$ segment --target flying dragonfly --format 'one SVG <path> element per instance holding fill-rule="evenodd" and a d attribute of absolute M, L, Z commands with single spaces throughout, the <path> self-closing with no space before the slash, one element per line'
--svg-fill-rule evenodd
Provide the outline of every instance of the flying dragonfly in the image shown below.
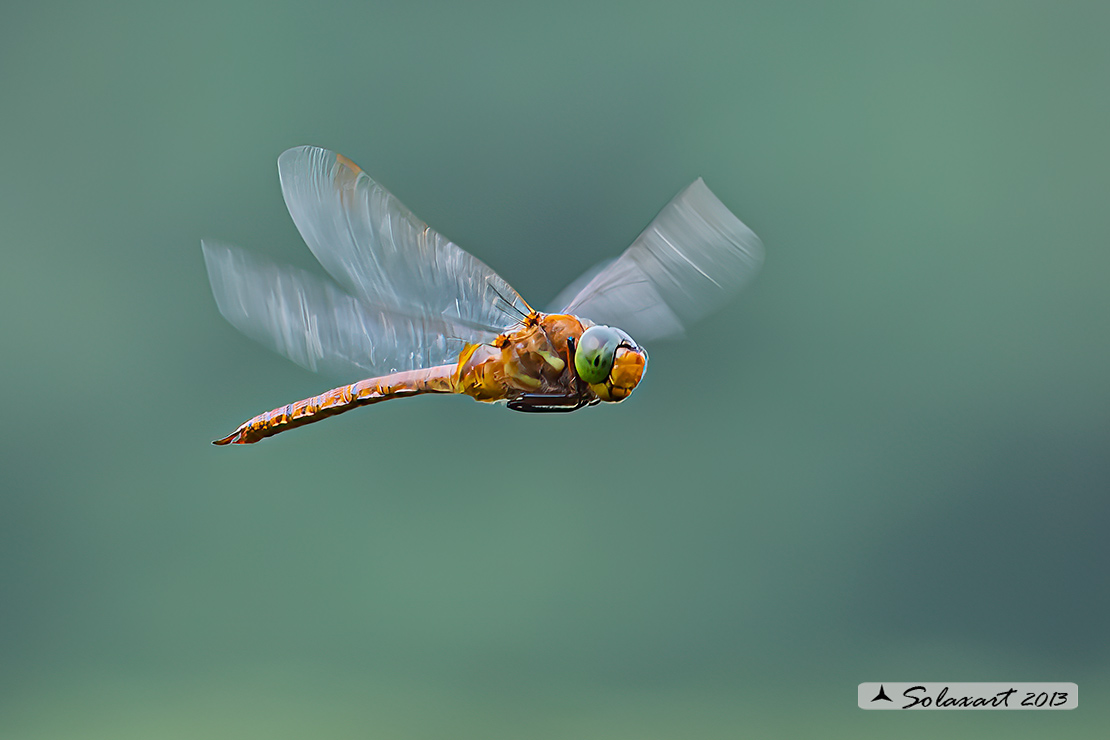
<path fill-rule="evenodd" d="M 345 156 L 313 146 L 284 151 L 277 162 L 284 199 L 301 236 L 332 280 L 275 263 L 232 246 L 205 240 L 202 248 L 215 299 L 222 315 L 239 330 L 306 368 L 372 377 L 257 415 L 214 444 L 246 444 L 365 405 L 420 394 L 464 394 L 483 402 L 505 402 L 511 410 L 526 412 L 566 412 L 627 398 L 643 378 L 648 356 L 638 341 L 679 337 L 691 323 L 722 307 L 754 276 L 763 262 L 763 243 L 698 179 L 672 199 L 623 254 L 586 272 L 563 291 L 548 312 L 537 311 L 489 267 L 430 228 Z"/>

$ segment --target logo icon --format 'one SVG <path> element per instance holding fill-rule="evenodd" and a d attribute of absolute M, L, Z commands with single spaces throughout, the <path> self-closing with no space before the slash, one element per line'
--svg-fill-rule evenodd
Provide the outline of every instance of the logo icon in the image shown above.
<path fill-rule="evenodd" d="M 873 702 L 881 700 L 889 702 L 894 701 L 886 695 L 884 686 L 881 683 L 880 685 L 879 693 L 871 700 Z"/>

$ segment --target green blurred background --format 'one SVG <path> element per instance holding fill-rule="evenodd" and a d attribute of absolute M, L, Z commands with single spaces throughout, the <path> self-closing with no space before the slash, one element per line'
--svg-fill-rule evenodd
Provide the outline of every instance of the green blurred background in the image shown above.
<path fill-rule="evenodd" d="M 0 185 L 3 418 L 0 434 L 0 738 L 21 740 L 95 738 L 358 738 L 1093 737 L 1110 725 L 1110 543 L 1110 207 L 1110 6 L 1101 2 L 468 4 L 207 2 L 6 4 L 0 13 Z M 679 342 L 652 344 L 650 373 L 630 403 L 566 416 L 526 416 L 456 398 L 424 398 L 367 409 L 243 449 L 208 444 L 252 415 L 332 386 L 240 336 L 216 312 L 198 242 L 211 236 L 313 268 L 280 196 L 275 158 L 294 144 L 319 144 L 349 155 L 432 225 L 493 267 L 537 305 L 590 265 L 623 249 L 679 189 L 699 175 L 766 242 L 767 265 L 748 293 Z M 872 713 L 855 708 L 856 683 L 875 681 L 1078 681 L 1081 708 L 1071 712 Z"/>

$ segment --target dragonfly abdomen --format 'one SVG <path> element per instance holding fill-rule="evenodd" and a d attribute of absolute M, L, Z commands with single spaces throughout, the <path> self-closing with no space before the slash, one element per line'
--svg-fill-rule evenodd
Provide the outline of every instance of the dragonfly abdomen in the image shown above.
<path fill-rule="evenodd" d="M 253 443 L 278 433 L 336 415 L 357 407 L 401 397 L 429 393 L 457 393 L 457 383 L 454 377 L 456 365 L 443 365 L 425 369 L 403 372 L 365 380 L 332 389 L 320 395 L 298 401 L 261 414 L 247 421 L 227 437 L 214 441 L 216 445 Z"/>

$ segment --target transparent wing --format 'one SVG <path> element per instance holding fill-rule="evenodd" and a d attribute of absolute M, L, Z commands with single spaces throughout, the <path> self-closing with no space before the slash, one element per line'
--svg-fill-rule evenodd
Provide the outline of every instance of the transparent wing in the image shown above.
<path fill-rule="evenodd" d="M 516 323 L 529 309 L 514 289 L 487 266 L 425 225 L 391 194 L 345 157 L 317 147 L 300 147 L 285 151 L 279 159 L 279 173 L 287 206 L 305 242 L 325 269 L 349 292 L 367 304 L 394 311 L 414 319 L 449 322 L 453 325 L 470 328 L 476 336 L 499 332 Z"/>
<path fill-rule="evenodd" d="M 559 293 L 548 305 L 546 309 L 548 313 L 559 313 L 599 274 L 615 262 L 617 258 L 612 258 L 596 264 L 562 289 Z"/>
<path fill-rule="evenodd" d="M 463 347 L 459 333 L 473 337 L 473 330 L 451 324 L 449 320 L 407 316 L 359 301 L 330 281 L 292 267 L 278 265 L 239 248 L 211 242 L 201 242 L 213 292 L 222 315 L 243 333 L 308 369 L 353 378 L 432 366 L 454 361 Z"/>
<path fill-rule="evenodd" d="M 620 257 L 599 272 L 560 310 L 625 330 L 638 341 L 681 336 L 687 326 L 723 306 L 753 278 L 763 262 L 764 250 L 760 239 L 727 209 L 699 178 L 673 199 Z"/>

